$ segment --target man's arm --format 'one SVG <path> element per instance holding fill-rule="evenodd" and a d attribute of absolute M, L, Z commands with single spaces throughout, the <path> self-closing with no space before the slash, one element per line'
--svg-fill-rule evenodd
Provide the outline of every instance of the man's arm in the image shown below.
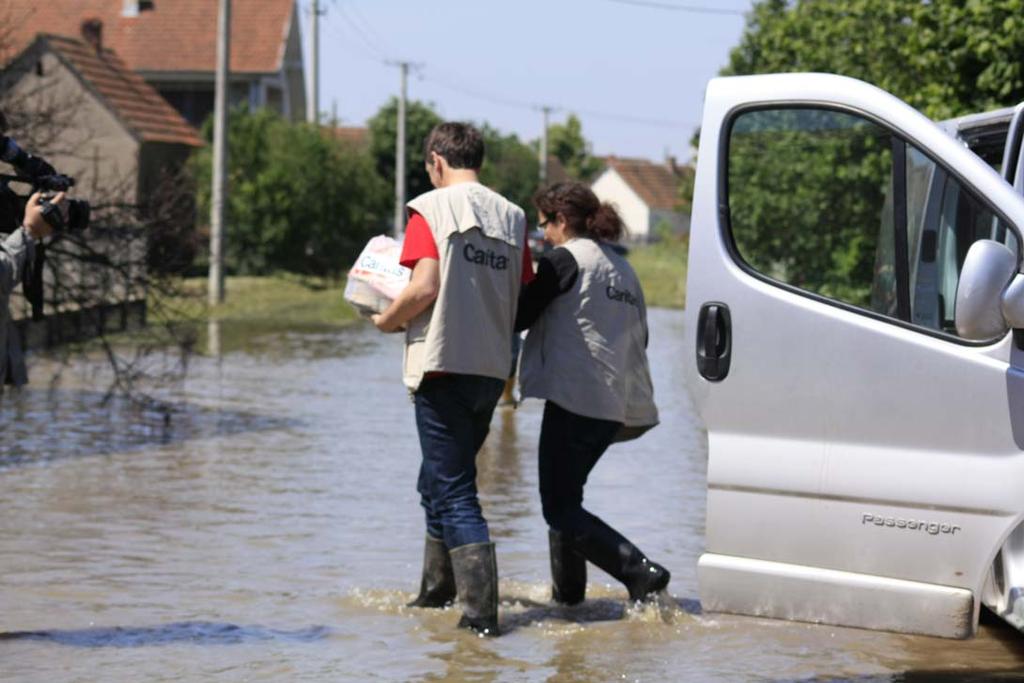
<path fill-rule="evenodd" d="M 438 295 L 440 283 L 439 268 L 439 261 L 433 258 L 425 257 L 418 260 L 412 271 L 410 282 L 395 301 L 383 313 L 372 316 L 372 320 L 379 330 L 386 332 L 397 332 L 404 328 L 408 322 L 432 305 Z"/>

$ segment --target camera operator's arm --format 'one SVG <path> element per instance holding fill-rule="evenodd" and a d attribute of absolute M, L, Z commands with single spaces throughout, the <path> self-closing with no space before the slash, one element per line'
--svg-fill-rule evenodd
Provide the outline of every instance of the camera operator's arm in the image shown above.
<path fill-rule="evenodd" d="M 6 299 L 21 280 L 23 270 L 32 258 L 35 242 L 51 234 L 52 228 L 43 217 L 41 193 L 36 193 L 27 201 L 23 225 L 0 244 L 0 297 Z M 64 200 L 65 193 L 59 193 L 51 202 L 60 206 Z"/>

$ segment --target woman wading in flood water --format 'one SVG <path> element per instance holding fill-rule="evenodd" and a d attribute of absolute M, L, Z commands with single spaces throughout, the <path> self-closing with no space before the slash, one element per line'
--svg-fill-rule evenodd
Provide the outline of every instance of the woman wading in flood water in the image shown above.
<path fill-rule="evenodd" d="M 584 600 L 587 559 L 624 584 L 635 601 L 666 588 L 671 575 L 664 567 L 649 560 L 634 544 L 582 506 L 584 485 L 591 470 L 612 442 L 638 435 L 658 422 L 646 352 L 648 331 L 644 298 L 637 276 L 625 258 L 609 244 L 620 239 L 624 225 L 613 207 L 600 202 L 588 186 L 562 182 L 538 191 L 534 198 L 546 239 L 556 247 L 538 260 L 536 278 L 521 291 L 515 329 L 530 329 L 524 345 L 520 371 L 522 396 L 546 399 L 539 445 L 539 475 L 543 514 L 548 525 L 554 601 L 572 605 Z"/>

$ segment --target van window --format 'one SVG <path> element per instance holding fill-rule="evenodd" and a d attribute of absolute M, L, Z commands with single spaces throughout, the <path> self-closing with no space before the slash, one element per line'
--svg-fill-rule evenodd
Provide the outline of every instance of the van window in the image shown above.
<path fill-rule="evenodd" d="M 953 312 L 957 284 L 967 250 L 976 239 L 998 239 L 1017 252 L 1017 237 L 987 206 L 923 152 L 881 126 L 856 114 L 820 108 L 793 107 L 742 112 L 733 120 L 728 139 L 727 196 L 731 237 L 740 260 L 763 276 L 809 293 L 946 334 L 955 335 Z"/>
<path fill-rule="evenodd" d="M 959 277 L 969 247 L 978 239 L 993 239 L 1003 243 L 1016 252 L 1018 248 L 1015 234 L 982 202 L 934 162 L 918 150 L 907 145 L 907 195 L 909 258 L 909 279 L 912 293 L 911 312 L 913 323 L 954 335 L 954 304 Z"/>
<path fill-rule="evenodd" d="M 971 151 L 977 155 L 998 173 L 1002 171 L 1003 158 L 1008 130 L 1005 124 L 1000 126 L 989 126 L 960 132 L 961 138 Z"/>

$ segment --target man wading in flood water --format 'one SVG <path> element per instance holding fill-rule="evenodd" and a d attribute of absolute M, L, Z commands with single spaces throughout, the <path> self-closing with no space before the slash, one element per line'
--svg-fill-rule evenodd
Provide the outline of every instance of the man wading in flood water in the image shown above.
<path fill-rule="evenodd" d="M 420 594 L 409 606 L 442 608 L 458 595 L 464 613 L 458 625 L 488 636 L 498 636 L 498 582 L 495 550 L 477 498 L 475 458 L 489 430 L 489 424 L 512 363 L 512 334 L 520 285 L 533 277 L 532 264 L 526 245 L 526 218 L 522 209 L 479 183 L 477 173 L 483 161 L 484 149 L 480 132 L 466 124 L 450 122 L 437 125 L 427 138 L 425 152 L 428 176 L 436 189 L 408 202 L 409 216 L 400 263 L 413 270 L 409 284 L 387 310 L 372 319 L 381 332 L 407 331 L 403 366 L 404 382 L 412 393 L 423 460 L 417 486 L 426 516 L 426 541 Z"/>

